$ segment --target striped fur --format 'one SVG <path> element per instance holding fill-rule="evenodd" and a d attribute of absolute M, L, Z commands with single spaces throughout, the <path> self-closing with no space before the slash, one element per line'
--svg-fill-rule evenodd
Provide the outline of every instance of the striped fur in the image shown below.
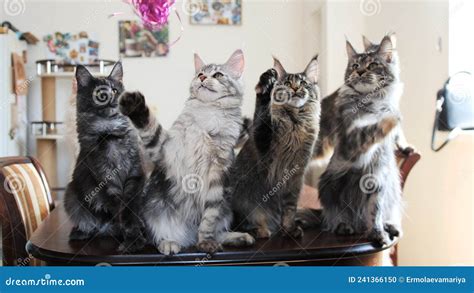
<path fill-rule="evenodd" d="M 224 65 L 211 64 L 205 65 L 196 54 L 195 59 L 196 74 L 191 83 L 190 90 L 190 97 L 186 102 L 182 112 L 169 130 L 165 131 L 154 117 L 149 116 L 143 95 L 136 93 L 129 93 L 123 96 L 122 101 L 123 108 L 137 127 L 142 138 L 146 153 L 156 165 L 144 189 L 145 200 L 144 213 L 148 228 L 155 244 L 160 252 L 167 255 L 177 253 L 184 247 L 196 245 L 199 250 L 211 253 L 220 249 L 221 245 L 248 245 L 253 243 L 253 238 L 245 233 L 229 232 L 232 216 L 228 199 L 224 197 L 224 182 L 233 159 L 233 149 L 239 137 L 241 126 L 241 108 L 243 91 L 241 81 L 243 66 L 243 53 L 238 49 Z M 130 106 L 140 110 L 135 112 Z"/>
<path fill-rule="evenodd" d="M 367 53 L 357 54 L 348 41 L 347 46 L 349 62 L 345 78 L 345 85 L 340 88 L 334 103 L 336 111 L 336 144 L 333 155 L 326 170 L 321 176 L 319 184 L 319 194 L 323 210 L 323 218 L 326 229 L 339 234 L 366 234 L 377 246 L 386 244 L 390 238 L 397 236 L 401 233 L 401 191 L 399 174 L 395 157 L 395 130 L 399 124 L 398 100 L 401 94 L 398 79 L 398 65 L 390 37 L 386 35 L 376 50 Z"/>
<path fill-rule="evenodd" d="M 308 163 L 318 131 L 320 106 L 319 101 L 319 92 L 317 84 L 317 59 L 313 58 L 304 73 L 287 74 L 276 59 L 275 69 L 269 70 L 261 75 L 259 83 L 256 88 L 257 94 L 256 106 L 253 123 L 248 140 L 240 152 L 232 169 L 229 192 L 232 193 L 232 204 L 235 215 L 235 228 L 251 232 L 258 238 L 266 238 L 282 229 L 292 237 L 301 237 L 303 233 L 302 229 L 295 223 L 295 216 L 298 197 L 301 189 L 304 171 Z"/>
<path fill-rule="evenodd" d="M 313 152 L 313 159 L 320 161 L 319 166 L 326 167 L 337 143 L 337 128 L 340 126 L 337 122 L 337 110 L 335 103 L 340 95 L 341 88 L 330 95 L 322 99 L 321 106 L 321 122 L 319 136 Z M 386 90 L 390 90 L 393 92 L 387 92 L 387 94 L 392 96 L 394 100 L 399 101 L 403 92 L 403 85 L 399 79 L 400 69 L 399 58 L 396 50 L 392 50 L 392 63 L 393 73 L 395 78 L 390 82 L 391 87 L 387 87 Z M 395 140 L 397 147 L 402 149 L 408 146 L 401 125 L 398 125 L 396 132 L 397 134 Z M 363 37 L 363 41 L 366 54 L 376 52 L 381 45 L 373 43 L 364 36 Z M 394 33 L 390 33 L 389 36 L 395 49 L 396 37 Z"/>

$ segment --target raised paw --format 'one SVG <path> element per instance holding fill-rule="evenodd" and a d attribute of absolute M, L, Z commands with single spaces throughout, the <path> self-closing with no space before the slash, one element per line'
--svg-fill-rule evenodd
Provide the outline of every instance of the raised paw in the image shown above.
<path fill-rule="evenodd" d="M 200 241 L 197 245 L 197 247 L 199 251 L 208 253 L 212 254 L 218 251 L 221 251 L 222 249 L 221 245 L 215 240 L 211 239 L 207 239 L 209 240 L 204 240 Z"/>
<path fill-rule="evenodd" d="M 401 233 L 399 229 L 394 225 L 392 224 L 387 223 L 385 224 L 384 225 L 384 230 L 389 234 L 390 240 L 392 240 L 396 237 L 399 237 Z"/>
<path fill-rule="evenodd" d="M 276 70 L 272 68 L 263 73 L 260 77 L 259 82 L 256 87 L 256 90 L 257 94 L 265 94 L 269 93 L 272 89 L 274 84 L 277 80 L 277 74 Z"/>
<path fill-rule="evenodd" d="M 346 223 L 341 223 L 336 227 L 335 234 L 340 235 L 353 235 L 355 232 L 352 226 Z"/>
<path fill-rule="evenodd" d="M 397 126 L 400 120 L 401 119 L 397 116 L 389 116 L 381 121 L 381 125 L 382 132 L 384 135 L 388 134 L 391 130 Z"/>
<path fill-rule="evenodd" d="M 76 227 L 74 227 L 71 231 L 69 235 L 69 239 L 72 241 L 78 241 L 90 239 L 95 234 L 92 232 L 85 232 L 81 230 Z"/>
<path fill-rule="evenodd" d="M 148 124 L 149 114 L 149 110 L 146 104 L 144 96 L 139 92 L 126 92 L 121 95 L 119 102 L 120 108 L 121 113 L 129 117 L 134 124 L 139 128 L 142 128 Z"/>
<path fill-rule="evenodd" d="M 376 247 L 383 247 L 383 246 L 388 244 L 388 235 L 383 231 L 376 230 L 372 230 L 368 235 L 368 240 L 372 242 L 372 244 Z"/>
<path fill-rule="evenodd" d="M 177 242 L 173 241 L 169 241 L 163 240 L 165 241 L 161 241 L 158 247 L 158 249 L 161 254 L 168 255 L 172 255 L 177 254 L 180 252 L 181 248 L 179 244 Z"/>

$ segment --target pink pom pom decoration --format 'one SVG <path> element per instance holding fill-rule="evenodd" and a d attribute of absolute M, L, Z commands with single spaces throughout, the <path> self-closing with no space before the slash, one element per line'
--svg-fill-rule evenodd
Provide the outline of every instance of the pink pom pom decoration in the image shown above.
<path fill-rule="evenodd" d="M 127 0 L 128 3 L 133 6 L 135 12 L 140 18 L 145 28 L 152 30 L 160 30 L 163 26 L 167 24 L 170 13 L 170 9 L 174 4 L 176 0 Z"/>

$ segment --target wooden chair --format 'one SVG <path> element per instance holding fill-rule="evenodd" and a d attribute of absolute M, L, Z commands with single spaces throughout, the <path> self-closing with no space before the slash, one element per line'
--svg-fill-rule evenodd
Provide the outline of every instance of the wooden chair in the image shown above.
<path fill-rule="evenodd" d="M 3 265 L 14 266 L 18 266 L 41 265 L 40 261 L 29 256 L 25 248 L 27 241 L 38 226 L 49 214 L 54 207 L 54 203 L 52 199 L 49 186 L 43 170 L 37 160 L 31 157 L 7 157 L 5 158 L 0 158 L 0 220 L 2 228 Z"/>
<path fill-rule="evenodd" d="M 411 147 L 407 147 L 403 149 L 398 149 L 396 152 L 397 163 L 399 167 L 400 171 L 401 182 L 402 190 L 403 190 L 406 180 L 409 174 L 414 166 L 420 159 L 421 155 L 412 148 Z M 398 244 L 394 246 L 390 256 L 393 266 L 398 266 Z"/>
<path fill-rule="evenodd" d="M 397 164 L 400 170 L 401 184 L 403 190 L 406 180 L 410 172 L 414 166 L 420 159 L 421 155 L 414 150 L 412 147 L 407 147 L 403 149 L 398 149 L 395 154 L 396 154 Z M 300 195 L 298 206 L 300 208 L 322 209 L 319 201 L 317 189 L 308 185 L 304 185 L 304 187 Z M 393 247 L 393 249 L 390 254 L 390 258 L 393 265 L 396 266 L 398 265 L 398 244 Z M 317 174 L 313 172 L 309 175 Z"/>

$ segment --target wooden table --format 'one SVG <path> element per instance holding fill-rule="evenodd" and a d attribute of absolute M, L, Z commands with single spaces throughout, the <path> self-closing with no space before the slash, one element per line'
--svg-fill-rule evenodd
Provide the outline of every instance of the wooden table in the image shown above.
<path fill-rule="evenodd" d="M 211 255 L 199 252 L 192 248 L 174 256 L 166 256 L 159 254 L 155 248 L 151 246 L 147 247 L 142 251 L 132 254 L 122 254 L 117 251 L 118 243 L 115 239 L 107 237 L 99 237 L 86 241 L 79 241 L 69 242 L 68 236 L 72 226 L 61 203 L 59 204 L 33 234 L 27 245 L 28 252 L 36 258 L 44 261 L 49 265 L 198 265 L 330 265 L 364 265 L 368 266 L 381 265 L 390 248 L 397 242 L 395 241 L 382 248 L 376 248 L 365 239 L 355 236 L 347 237 L 335 235 L 315 229 L 306 230 L 303 239 L 297 240 L 276 235 L 270 239 L 259 239 L 254 246 L 244 249 L 230 248 L 224 247 L 224 251 Z"/>

